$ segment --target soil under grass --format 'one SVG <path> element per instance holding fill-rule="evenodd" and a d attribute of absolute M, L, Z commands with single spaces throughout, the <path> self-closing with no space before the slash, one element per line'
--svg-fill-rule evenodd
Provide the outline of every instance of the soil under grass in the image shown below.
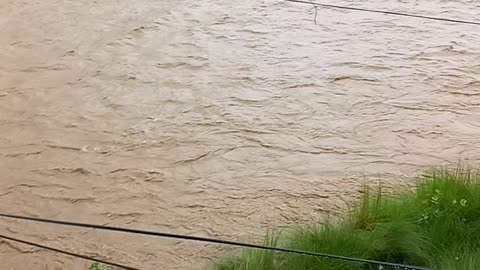
<path fill-rule="evenodd" d="M 274 246 L 382 261 L 427 267 L 444 270 L 480 270 L 480 174 L 471 169 L 456 169 L 454 170 L 432 171 L 419 177 L 416 190 L 407 190 L 400 194 L 386 194 L 379 190 L 374 192 L 367 190 L 359 206 L 339 222 L 321 226 L 301 226 L 279 235 L 267 234 L 264 244 Z M 257 250 L 245 250 L 241 256 L 224 258 L 215 266 L 216 270 L 348 270 L 379 269 L 376 266 L 296 255 Z"/>

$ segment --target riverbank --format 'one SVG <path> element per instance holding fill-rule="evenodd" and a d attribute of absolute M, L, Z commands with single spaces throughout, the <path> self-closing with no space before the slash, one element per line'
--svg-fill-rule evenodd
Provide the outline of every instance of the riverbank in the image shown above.
<path fill-rule="evenodd" d="M 480 264 L 480 177 L 476 171 L 464 169 L 433 171 L 420 176 L 415 190 L 405 190 L 400 193 L 388 194 L 380 189 L 375 191 L 367 189 L 358 208 L 339 221 L 321 226 L 299 226 L 283 234 L 277 235 L 267 234 L 264 244 L 272 246 L 373 260 L 419 266 L 445 270 L 476 270 Z M 346 270 L 377 269 L 376 266 L 368 267 L 360 263 L 348 262 L 259 250 L 244 251 L 242 256 L 225 259 L 216 266 L 215 270 L 305 270 L 309 269 Z"/>

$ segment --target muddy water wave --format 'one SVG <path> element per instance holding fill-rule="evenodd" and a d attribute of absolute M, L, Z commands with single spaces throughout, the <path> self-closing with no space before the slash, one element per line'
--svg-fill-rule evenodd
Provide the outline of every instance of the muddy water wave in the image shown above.
<path fill-rule="evenodd" d="M 0 170 L 2 177 L 0 192 L 0 211 L 55 218 L 247 241 L 274 225 L 287 226 L 342 212 L 354 201 L 365 182 L 374 183 L 380 179 L 389 187 L 408 185 L 416 173 L 429 166 L 450 164 L 463 160 L 475 163 L 480 157 L 480 34 L 479 27 L 376 14 L 320 9 L 315 26 L 311 7 L 271 0 L 227 1 L 119 1 L 23 1 L 3 0 L 0 11 Z M 146 269 L 202 269 L 218 251 L 213 246 L 76 230 L 2 222 L 2 228 L 12 235 L 91 255 L 99 255 Z M 469 20 L 480 18 L 480 4 L 475 1 L 396 1 L 336 1 L 340 4 Z M 2 264 L 18 269 L 87 269 L 88 263 L 46 252 L 2 242 L 0 248 Z"/>

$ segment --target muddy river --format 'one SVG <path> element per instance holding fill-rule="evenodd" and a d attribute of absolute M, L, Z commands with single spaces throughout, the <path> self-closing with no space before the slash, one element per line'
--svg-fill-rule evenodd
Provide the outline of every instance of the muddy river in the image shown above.
<path fill-rule="evenodd" d="M 476 164 L 480 157 L 480 27 L 384 15 L 319 8 L 315 26 L 312 7 L 273 0 L 213 0 L 195 1 L 173 0 L 102 1 L 86 0 L 0 0 L 0 211 L 28 215 L 246 241 L 251 241 L 271 227 L 310 222 L 324 216 L 341 214 L 358 197 L 364 183 L 383 182 L 387 187 L 408 186 L 415 174 L 428 167 L 452 164 L 461 161 Z M 2 233 L 89 255 L 99 256 L 146 269 L 204 269 L 220 251 L 215 246 L 92 231 L 69 229 L 1 220 L 0 229 Z M 480 20 L 479 1 L 427 0 L 343 0 L 334 3 L 468 20 Z M 88 262 L 25 246 L 0 242 L 1 269 L 56 269 L 87 270 Z"/>

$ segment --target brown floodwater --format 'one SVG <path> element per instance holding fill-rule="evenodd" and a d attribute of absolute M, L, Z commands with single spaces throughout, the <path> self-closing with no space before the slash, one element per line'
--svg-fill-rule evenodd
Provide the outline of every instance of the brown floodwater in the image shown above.
<path fill-rule="evenodd" d="M 176 0 L 42 1 L 0 0 L 0 211 L 28 215 L 246 241 L 251 241 L 273 226 L 288 226 L 342 213 L 358 198 L 363 184 L 381 181 L 388 187 L 404 187 L 412 183 L 412 177 L 425 168 L 465 161 L 473 164 L 480 159 L 480 27 L 367 13 L 319 8 L 316 26 L 312 7 L 272 0 L 222 0 L 192 1 Z M 146 269 L 202 269 L 213 261 L 219 250 L 208 245 L 110 233 L 2 221 L 0 228 L 2 233 L 90 255 L 99 256 Z M 480 19 L 480 2 L 473 0 L 371 0 L 344 1 L 334 3 L 470 20 Z M 0 242 L 1 269 L 87 269 L 90 263 L 37 249 Z"/>

